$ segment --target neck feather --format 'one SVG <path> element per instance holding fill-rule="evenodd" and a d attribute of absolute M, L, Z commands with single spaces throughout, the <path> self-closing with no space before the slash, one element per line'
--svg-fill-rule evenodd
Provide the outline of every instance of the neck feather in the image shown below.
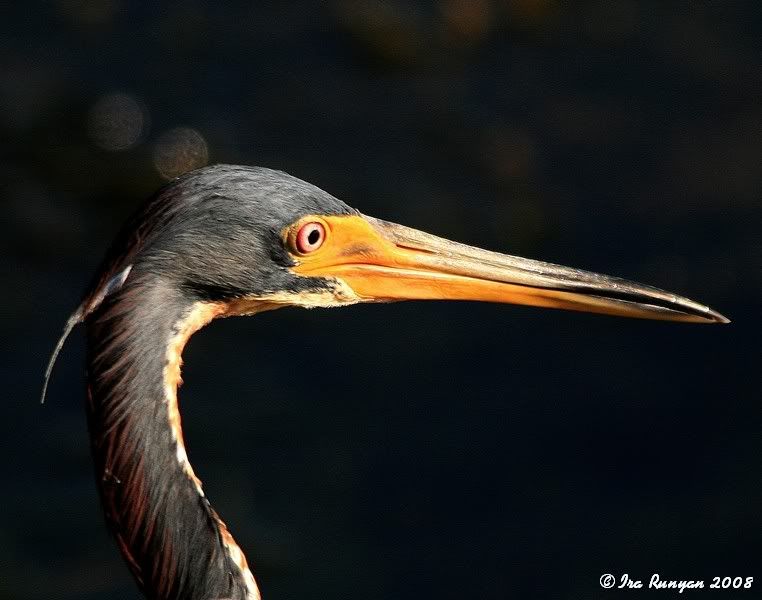
<path fill-rule="evenodd" d="M 146 596 L 158 600 L 199 600 L 203 599 L 258 600 L 260 595 L 244 555 L 210 504 L 187 458 L 177 400 L 183 349 L 190 336 L 214 318 L 225 313 L 225 306 L 210 302 L 192 302 L 166 284 L 136 280 L 106 301 L 88 320 L 88 419 L 98 487 L 108 523 L 132 572 Z"/>

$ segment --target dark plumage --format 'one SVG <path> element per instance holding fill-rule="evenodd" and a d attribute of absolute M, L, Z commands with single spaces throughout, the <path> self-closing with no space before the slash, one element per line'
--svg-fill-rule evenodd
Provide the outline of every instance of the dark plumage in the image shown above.
<path fill-rule="evenodd" d="M 224 551 L 219 519 L 179 465 L 163 401 L 167 341 L 176 333 L 175 329 L 198 301 L 220 301 L 283 290 L 296 291 L 330 287 L 329 282 L 297 277 L 285 268 L 294 263 L 285 249 L 279 232 L 305 214 L 356 214 L 348 206 L 318 188 L 285 174 L 267 169 L 221 165 L 195 171 L 166 185 L 129 221 L 110 250 L 93 287 L 83 303 L 88 333 L 89 404 L 88 415 L 97 480 L 108 522 L 138 582 L 148 597 L 192 600 L 212 597 L 245 598 L 245 585 Z M 126 281 L 95 305 L 110 280 L 131 265 Z"/>

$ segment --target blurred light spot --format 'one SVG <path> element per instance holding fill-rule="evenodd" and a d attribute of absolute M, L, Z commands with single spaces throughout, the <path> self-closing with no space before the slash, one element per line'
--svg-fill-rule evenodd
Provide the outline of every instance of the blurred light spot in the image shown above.
<path fill-rule="evenodd" d="M 88 121 L 88 131 L 94 143 L 105 150 L 114 151 L 125 150 L 135 145 L 139 140 L 147 127 L 147 113 L 136 100 L 124 93 L 114 93 L 101 97 L 90 110 Z"/>
<path fill-rule="evenodd" d="M 483 155 L 487 166 L 497 180 L 502 181 L 524 179 L 534 169 L 536 156 L 536 144 L 532 135 L 527 131 L 505 126 L 499 126 L 485 131 L 483 146 Z"/>
<path fill-rule="evenodd" d="M 451 37 L 463 43 L 475 42 L 483 38 L 491 25 L 492 17 L 491 4 L 486 0 L 444 0 L 441 5 L 442 14 L 446 24 L 447 32 Z"/>
<path fill-rule="evenodd" d="M 379 66 L 410 67 L 425 61 L 431 50 L 431 41 L 425 30 L 420 13 L 413 4 L 387 0 L 341 0 L 337 4 L 342 25 L 346 28 L 355 43 Z"/>
<path fill-rule="evenodd" d="M 622 43 L 634 36 L 639 26 L 639 17 L 637 5 L 629 0 L 603 0 L 594 3 L 581 11 L 583 20 L 582 27 L 590 37 L 601 42 Z"/>
<path fill-rule="evenodd" d="M 606 98 L 599 95 L 565 94 L 558 93 L 548 104 L 546 116 L 549 131 L 565 143 L 600 144 L 626 136 L 630 139 L 636 139 L 641 129 L 641 115 L 637 107 L 631 106 L 625 98 L 619 99 Z"/>
<path fill-rule="evenodd" d="M 94 27 L 106 25 L 111 22 L 118 8 L 116 0 L 59 0 L 58 4 L 61 12 L 74 22 L 81 25 Z"/>
<path fill-rule="evenodd" d="M 158 139 L 154 153 L 154 166 L 164 179 L 171 179 L 189 171 L 206 165 L 208 161 L 208 148 L 204 137 L 196 130 L 184 127 L 179 127 L 166 132 Z"/>
<path fill-rule="evenodd" d="M 515 28 L 543 29 L 555 27 L 560 9 L 557 0 L 504 0 L 508 15 L 510 25 Z"/>

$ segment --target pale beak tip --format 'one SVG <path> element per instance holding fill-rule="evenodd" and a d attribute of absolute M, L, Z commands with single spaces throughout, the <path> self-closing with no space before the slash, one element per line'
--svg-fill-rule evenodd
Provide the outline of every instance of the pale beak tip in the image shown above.
<path fill-rule="evenodd" d="M 727 324 L 731 323 L 731 320 L 720 313 L 715 312 L 714 311 L 713 316 L 715 318 L 715 322 L 722 324 Z"/>
<path fill-rule="evenodd" d="M 732 321 L 726 317 L 722 314 L 710 308 L 706 307 L 704 317 L 708 323 L 712 323 L 723 324 L 727 324 Z"/>

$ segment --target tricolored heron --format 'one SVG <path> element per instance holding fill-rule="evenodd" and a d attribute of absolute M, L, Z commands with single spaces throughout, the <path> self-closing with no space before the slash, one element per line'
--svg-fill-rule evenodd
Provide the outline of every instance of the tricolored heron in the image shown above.
<path fill-rule="evenodd" d="M 490 252 L 365 216 L 318 188 L 286 174 L 264 168 L 218 165 L 189 173 L 166 185 L 129 221 L 108 254 L 91 289 L 70 319 L 48 367 L 46 383 L 56 355 L 71 329 L 80 322 L 87 324 L 87 413 L 98 488 L 107 522 L 140 588 L 148 598 L 159 600 L 257 599 L 260 594 L 243 553 L 211 505 L 186 455 L 177 398 L 182 350 L 191 335 L 214 318 L 257 313 L 286 306 L 329 307 L 359 303 L 422 299 L 471 300 L 532 305 L 644 318 L 705 323 L 726 323 L 724 316 L 696 302 L 648 286 L 552 264 Z"/>

